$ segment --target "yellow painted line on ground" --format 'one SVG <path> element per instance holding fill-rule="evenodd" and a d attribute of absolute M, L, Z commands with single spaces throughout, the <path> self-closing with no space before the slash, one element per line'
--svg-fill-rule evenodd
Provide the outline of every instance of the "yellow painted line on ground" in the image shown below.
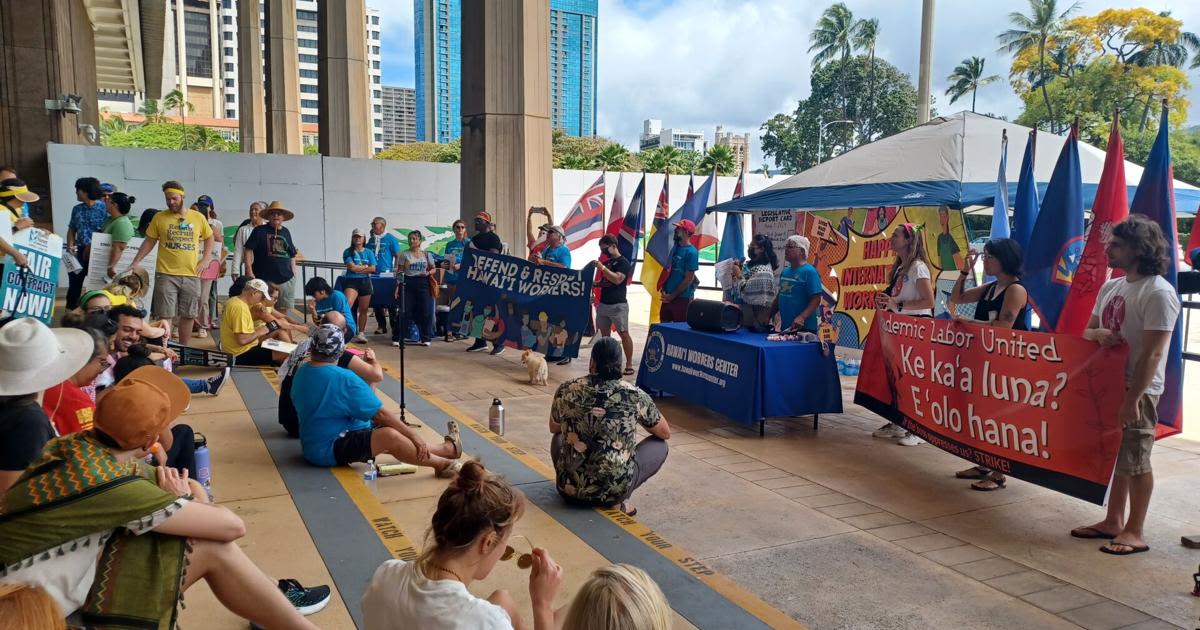
<path fill-rule="evenodd" d="M 721 575 L 685 550 L 669 542 L 646 525 L 614 508 L 595 510 L 649 547 L 698 579 L 707 586 L 744 610 L 773 628 L 806 629 L 804 625 L 769 604 L 728 578 Z M 453 405 L 411 381 L 404 384 L 411 391 L 418 394 L 462 424 L 507 452 L 516 459 L 550 480 L 556 479 L 554 470 L 535 457 L 504 438 L 492 432 L 485 426 L 463 413 Z M 398 373 L 389 366 L 384 366 L 385 372 L 399 380 Z"/>

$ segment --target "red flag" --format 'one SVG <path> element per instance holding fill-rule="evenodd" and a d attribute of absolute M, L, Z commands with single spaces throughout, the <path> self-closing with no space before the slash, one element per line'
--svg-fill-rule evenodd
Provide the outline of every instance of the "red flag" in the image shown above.
<path fill-rule="evenodd" d="M 1124 166 L 1124 151 L 1117 116 L 1114 115 L 1103 169 L 1092 208 L 1093 219 L 1088 232 L 1084 249 L 1074 275 L 1056 327 L 1056 332 L 1078 335 L 1083 333 L 1091 316 L 1100 288 L 1109 277 L 1105 246 L 1111 235 L 1112 228 L 1130 215 Z"/>
<path fill-rule="evenodd" d="M 689 241 L 699 250 L 703 250 L 718 243 L 716 217 L 715 213 L 706 213 L 703 216 L 701 220 L 697 222 L 697 230 Z M 714 185 L 717 177 L 715 167 L 711 176 Z M 708 205 L 706 199 L 704 206 Z"/>
<path fill-rule="evenodd" d="M 605 234 L 615 235 L 619 234 L 623 225 L 625 216 L 623 193 L 623 174 L 619 174 L 618 184 L 613 199 Z"/>
<path fill-rule="evenodd" d="M 689 173 L 689 184 L 685 202 L 691 200 L 694 194 L 694 174 Z"/>
<path fill-rule="evenodd" d="M 743 171 L 740 175 L 736 183 L 735 188 L 733 192 L 732 199 L 736 199 L 742 197 L 744 193 L 744 178 L 745 172 Z"/>
<path fill-rule="evenodd" d="M 1191 252 L 1200 247 L 1200 208 L 1198 208 L 1196 214 L 1197 219 L 1194 219 L 1190 234 L 1189 240 L 1184 250 L 1184 255 L 1190 265 L 1190 256 Z M 1198 266 L 1195 270 L 1200 270 Z"/>

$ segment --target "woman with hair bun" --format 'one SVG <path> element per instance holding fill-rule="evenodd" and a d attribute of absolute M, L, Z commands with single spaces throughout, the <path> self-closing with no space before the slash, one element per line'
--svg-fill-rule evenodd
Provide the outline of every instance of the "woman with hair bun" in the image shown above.
<path fill-rule="evenodd" d="M 673 623 L 673 612 L 665 596 L 654 580 L 642 569 L 626 564 L 615 564 L 597 569 L 582 586 L 567 610 L 562 630 L 671 630 Z"/>
<path fill-rule="evenodd" d="M 525 497 L 501 477 L 486 470 L 482 464 L 472 461 L 464 464 L 457 477 L 440 497 L 426 539 L 426 548 L 416 561 L 388 560 L 377 569 L 361 602 L 365 625 L 368 630 L 381 630 L 419 628 L 423 630 L 501 630 L 518 629 L 551 630 L 557 626 L 552 603 L 562 581 L 562 570 L 544 549 L 534 548 L 531 554 L 521 556 L 518 566 L 533 566 L 528 585 L 533 607 L 533 625 L 524 623 L 510 594 L 504 590 L 495 591 L 486 599 L 476 597 L 467 590 L 474 581 L 487 578 L 499 560 L 511 558 L 513 551 L 507 544 L 524 510 Z"/>

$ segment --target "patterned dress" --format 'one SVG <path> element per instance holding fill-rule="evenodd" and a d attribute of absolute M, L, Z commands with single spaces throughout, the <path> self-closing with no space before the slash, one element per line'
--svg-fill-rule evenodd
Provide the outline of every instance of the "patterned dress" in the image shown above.
<path fill-rule="evenodd" d="M 602 380 L 594 376 L 585 376 L 563 383 L 556 392 L 552 405 L 552 418 L 561 425 L 563 437 L 557 457 L 556 485 L 560 493 L 570 501 L 603 505 L 613 505 L 625 499 L 636 477 L 635 449 L 638 443 L 637 426 L 654 427 L 661 419 L 661 414 L 648 394 L 622 379 Z"/>

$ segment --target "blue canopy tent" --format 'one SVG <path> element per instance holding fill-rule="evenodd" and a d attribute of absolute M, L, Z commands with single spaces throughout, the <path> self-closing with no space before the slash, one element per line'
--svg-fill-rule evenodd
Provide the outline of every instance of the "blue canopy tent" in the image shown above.
<path fill-rule="evenodd" d="M 1010 158 L 1007 163 L 1010 201 L 1015 199 L 1020 166 L 1029 128 L 1009 122 L 965 111 L 940 118 L 852 150 L 758 192 L 714 206 L 709 211 L 746 211 L 788 209 L 831 209 L 853 207 L 946 205 L 953 208 L 993 207 L 1002 130 L 1007 130 Z M 1036 143 L 1035 175 L 1040 192 L 1044 192 L 1065 138 L 1040 131 Z M 1105 151 L 1080 142 L 1079 148 L 1085 208 L 1090 208 L 1103 167 Z M 1193 215 L 1200 204 L 1200 188 L 1175 180 L 1174 187 L 1177 214 Z M 1131 200 L 1143 169 L 1127 161 L 1124 169 Z"/>

